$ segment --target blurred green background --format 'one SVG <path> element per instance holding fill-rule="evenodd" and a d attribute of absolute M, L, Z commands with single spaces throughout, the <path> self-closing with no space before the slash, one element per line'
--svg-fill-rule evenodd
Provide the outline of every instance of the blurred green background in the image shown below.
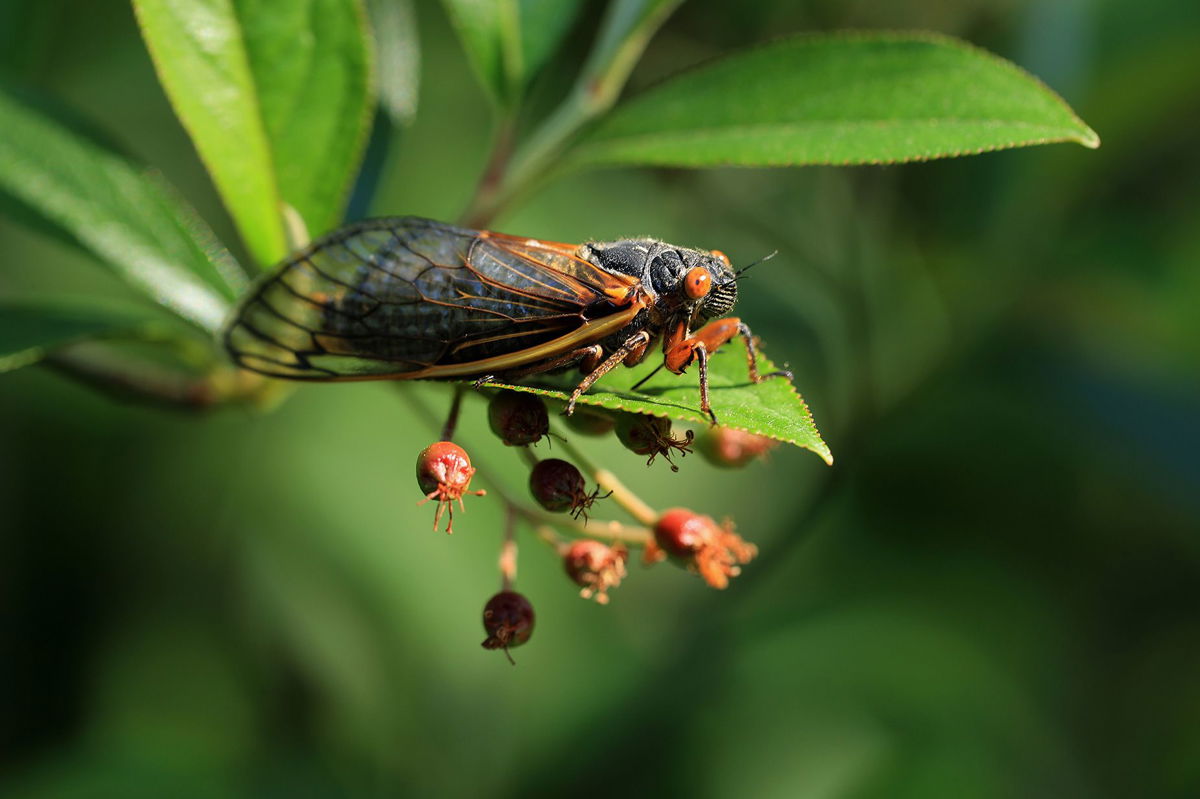
<path fill-rule="evenodd" d="M 430 508 L 415 508 L 412 459 L 434 434 L 392 386 L 368 384 L 307 387 L 270 416 L 228 411 L 193 417 L 116 403 L 42 368 L 0 379 L 0 794 L 18 796 L 605 796 L 610 794 L 783 797 L 1194 796 L 1200 793 L 1200 198 L 1200 5 L 1186 0 L 745 3 L 692 0 L 663 28 L 631 81 L 633 90 L 683 66 L 785 33 L 846 27 L 928 29 L 959 36 L 1016 61 L 1055 88 L 1104 139 L 1098 152 L 1065 145 L 891 168 L 596 172 L 557 182 L 498 222 L 497 229 L 565 241 L 644 234 L 727 252 L 739 263 L 781 250 L 746 283 L 739 306 L 776 360 L 789 363 L 838 462 L 790 449 L 742 472 L 719 472 L 691 457 L 675 475 L 603 441 L 588 448 L 654 503 L 732 515 L 763 553 L 724 594 L 669 566 L 634 571 L 606 609 L 578 599 L 550 551 L 527 538 L 518 585 L 536 604 L 539 628 L 514 667 L 481 647 L 480 607 L 497 586 L 495 560 L 503 524 L 494 501 L 471 501 L 452 538 L 430 532 Z M 80 0 L 2 0 L 0 54 L 3 72 L 67 102 L 179 187 L 229 244 L 234 231 L 158 84 L 126 3 Z M 378 190 L 351 215 L 416 214 L 451 220 L 462 210 L 486 155 L 491 115 L 438 4 L 418 3 L 423 65 L 417 121 L 375 142 L 364 175 Z M 59 289 L 120 297 L 125 290 L 79 252 L 0 217 L 0 293 Z M 547 105 L 566 89 L 602 10 L 590 4 L 533 96 Z M 488 442 L 480 400 L 467 405 L 463 439 L 492 470 L 522 471 L 514 454 Z M 444 387 L 413 388 L 440 408 Z"/>

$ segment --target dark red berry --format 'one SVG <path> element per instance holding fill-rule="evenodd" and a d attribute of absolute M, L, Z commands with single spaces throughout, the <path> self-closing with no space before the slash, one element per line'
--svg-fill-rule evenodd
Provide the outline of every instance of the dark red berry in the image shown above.
<path fill-rule="evenodd" d="M 776 440 L 738 429 L 716 426 L 702 433 L 697 441 L 697 449 L 706 460 L 716 466 L 728 468 L 739 468 L 764 455 L 779 444 Z"/>
<path fill-rule="evenodd" d="M 560 459 L 546 459 L 538 462 L 531 471 L 530 480 L 530 489 L 533 496 L 544 509 L 553 512 L 570 512 L 577 517 L 582 514 L 600 497 L 599 488 L 589 494 L 586 490 L 586 481 L 575 465 Z"/>
<path fill-rule="evenodd" d="M 571 544 L 564 554 L 564 567 L 568 575 L 581 589 L 580 593 L 583 598 L 593 598 L 600 604 L 606 604 L 609 600 L 607 593 L 609 588 L 617 587 L 626 574 L 625 564 L 628 557 L 628 550 L 620 544 L 611 547 L 598 541 L 590 540 L 579 540 Z"/>
<path fill-rule="evenodd" d="M 642 414 L 624 414 L 617 420 L 616 429 L 618 438 L 626 448 L 640 455 L 648 455 L 647 465 L 651 465 L 658 455 L 663 455 L 673 471 L 678 471 L 678 467 L 671 461 L 671 450 L 677 450 L 681 456 L 690 453 L 694 432 L 689 429 L 682 438 L 674 438 L 670 421 L 664 418 Z"/>
<path fill-rule="evenodd" d="M 484 491 L 468 492 L 472 477 L 475 471 L 465 450 L 450 441 L 439 441 L 424 449 L 417 458 L 416 475 L 420 489 L 426 496 L 418 505 L 433 500 L 438 503 L 433 526 L 436 531 L 444 511 L 448 511 L 447 534 L 452 533 L 453 502 L 457 501 L 461 509 L 463 494 L 470 493 L 482 496 Z"/>
<path fill-rule="evenodd" d="M 489 403 L 488 412 L 489 425 L 494 433 L 508 446 L 525 446 L 535 443 L 548 434 L 549 428 L 548 414 L 544 403 L 540 397 L 529 393 L 510 391 L 501 391 L 494 396 Z"/>
<path fill-rule="evenodd" d="M 526 643 L 532 635 L 535 619 L 534 613 L 531 603 L 522 594 L 512 591 L 502 591 L 489 599 L 483 611 L 483 624 L 487 637 L 481 644 L 486 649 L 503 649 L 512 663 L 512 657 L 507 653 L 509 649 Z"/>
<path fill-rule="evenodd" d="M 732 523 L 728 520 L 720 526 L 711 518 L 686 509 L 676 508 L 661 515 L 654 529 L 655 542 L 675 561 L 685 566 L 688 570 L 698 574 L 712 587 L 722 589 L 728 586 L 729 579 L 740 574 L 740 564 L 748 563 L 757 553 L 756 547 L 746 542 L 733 531 Z"/>
<path fill-rule="evenodd" d="M 610 414 L 580 407 L 576 407 L 573 414 L 563 417 L 565 424 L 574 431 L 584 435 L 595 436 L 602 436 L 612 432 L 616 424 L 615 418 Z"/>

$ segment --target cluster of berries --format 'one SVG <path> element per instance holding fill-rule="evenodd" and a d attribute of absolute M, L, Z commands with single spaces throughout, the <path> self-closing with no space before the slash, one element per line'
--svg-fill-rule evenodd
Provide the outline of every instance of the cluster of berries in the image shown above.
<path fill-rule="evenodd" d="M 712 587 L 722 589 L 758 551 L 734 532 L 732 521 L 721 522 L 682 507 L 656 513 L 606 471 L 592 470 L 597 486 L 589 492 L 587 479 L 576 465 L 561 458 L 538 458 L 529 447 L 551 435 L 547 407 L 540 397 L 526 392 L 502 391 L 491 397 L 488 413 L 490 427 L 506 446 L 518 447 L 531 465 L 529 489 L 541 512 L 502 496 L 510 513 L 506 557 L 500 558 L 504 588 L 485 603 L 483 648 L 508 650 L 530 640 L 534 624 L 534 611 L 528 599 L 510 588 L 515 575 L 515 544 L 512 540 L 512 520 L 520 516 L 534 525 L 542 539 L 556 548 L 568 577 L 579 587 L 581 596 L 607 605 L 610 591 L 627 575 L 628 545 L 641 546 L 645 565 L 668 559 L 702 577 Z M 588 436 L 614 433 L 626 448 L 645 457 L 650 465 L 661 455 L 673 471 L 679 471 L 672 458 L 690 453 L 694 444 L 708 461 L 723 467 L 741 467 L 766 453 L 776 444 L 773 440 L 735 429 L 714 427 L 696 438 L 692 430 L 677 438 L 668 420 L 654 416 L 579 408 L 565 423 L 574 431 Z M 434 529 L 447 517 L 446 532 L 452 533 L 454 505 L 462 506 L 465 494 L 482 495 L 486 492 L 469 489 L 476 471 L 465 449 L 451 441 L 458 400 L 442 438 L 421 452 L 415 472 L 425 502 L 436 501 Z M 598 501 L 612 497 L 649 529 L 629 529 L 615 522 L 588 526 L 588 513 Z M 560 536 L 555 528 L 586 537 L 598 528 L 612 538 L 611 544 L 587 537 L 569 541 Z"/>

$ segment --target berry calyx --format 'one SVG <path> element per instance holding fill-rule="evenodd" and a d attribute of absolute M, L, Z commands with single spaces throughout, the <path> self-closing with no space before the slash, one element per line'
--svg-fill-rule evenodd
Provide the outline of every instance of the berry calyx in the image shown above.
<path fill-rule="evenodd" d="M 486 492 L 481 490 L 469 491 L 470 482 L 475 471 L 465 450 L 450 441 L 439 441 L 427 447 L 419 454 L 416 464 L 416 476 L 421 491 L 426 495 L 419 505 L 432 500 L 437 501 L 438 505 L 434 520 L 433 529 L 437 529 L 444 511 L 448 511 L 447 534 L 452 534 L 453 504 L 456 500 L 463 509 L 462 497 L 469 492 L 482 497 Z"/>
<path fill-rule="evenodd" d="M 626 448 L 639 455 L 648 455 L 647 465 L 651 465 L 658 455 L 662 455 L 669 464 L 672 471 L 677 472 L 678 468 L 671 459 L 671 454 L 674 449 L 682 456 L 690 453 L 695 432 L 688 430 L 682 438 L 677 438 L 673 435 L 670 421 L 664 418 L 642 414 L 623 414 L 616 424 L 617 437 Z"/>
<path fill-rule="evenodd" d="M 625 566 L 628 556 L 628 550 L 620 544 L 611 547 L 598 541 L 590 540 L 580 540 L 572 543 L 564 554 L 564 567 L 569 577 L 581 588 L 580 595 L 586 599 L 594 598 L 598 604 L 607 604 L 609 600 L 607 593 L 608 589 L 617 587 L 627 574 Z"/>
<path fill-rule="evenodd" d="M 526 446 L 535 443 L 550 432 L 548 414 L 544 403 L 540 397 L 529 393 L 510 391 L 501 391 L 491 398 L 488 408 L 488 419 L 491 430 L 508 446 Z"/>
<path fill-rule="evenodd" d="M 503 649 L 510 662 L 515 664 L 508 649 L 527 643 L 532 634 L 535 618 L 532 606 L 528 599 L 520 593 L 505 590 L 498 593 L 491 597 L 486 604 L 483 613 L 483 624 L 487 637 L 482 643 L 483 648 L 491 650 Z"/>
<path fill-rule="evenodd" d="M 544 509 L 553 512 L 570 512 L 575 519 L 582 515 L 586 518 L 586 513 L 596 500 L 608 496 L 608 494 L 601 496 L 599 487 L 589 494 L 586 490 L 586 481 L 576 466 L 566 461 L 552 458 L 539 461 L 530 473 L 530 490 L 533 496 Z"/>
<path fill-rule="evenodd" d="M 718 426 L 702 433 L 697 441 L 697 449 L 706 460 L 716 466 L 726 468 L 740 468 L 761 457 L 777 446 L 779 442 L 774 439 L 737 429 Z"/>
<path fill-rule="evenodd" d="M 732 523 L 728 519 L 720 526 L 710 517 L 682 508 L 667 510 L 661 515 L 654 528 L 655 542 L 670 558 L 701 577 L 711 586 L 718 589 L 727 588 L 730 578 L 740 574 L 740 564 L 748 563 L 757 553 L 757 547 L 746 542 L 733 531 Z"/>

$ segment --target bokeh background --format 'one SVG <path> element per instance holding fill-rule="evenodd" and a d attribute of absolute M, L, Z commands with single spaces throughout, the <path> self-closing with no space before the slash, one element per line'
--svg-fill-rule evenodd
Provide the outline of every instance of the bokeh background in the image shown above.
<path fill-rule="evenodd" d="M 677 475 L 602 441 L 587 447 L 660 508 L 682 504 L 734 518 L 763 555 L 723 594 L 668 566 L 635 571 L 607 609 L 579 600 L 549 550 L 527 537 L 518 585 L 539 611 L 538 630 L 513 667 L 481 647 L 480 608 L 499 582 L 494 564 L 503 523 L 493 501 L 472 501 L 453 538 L 432 534 L 411 477 L 413 456 L 435 433 L 392 386 L 372 384 L 307 387 L 269 416 L 227 411 L 193 417 L 114 402 L 43 368 L 0 378 L 0 793 L 13 796 L 410 796 L 651 795 L 787 797 L 1196 796 L 1200 791 L 1200 162 L 1200 5 L 1184 0 L 1015 0 L 731 3 L 692 0 L 663 28 L 631 82 L 635 89 L 683 66 L 784 33 L 847 27 L 929 29 L 960 36 L 1018 62 L 1060 92 L 1104 140 L 1098 152 L 1066 145 L 894 168 L 598 172 L 557 182 L 498 222 L 498 229 L 566 241 L 644 234 L 724 250 L 741 263 L 779 249 L 746 285 L 740 307 L 775 359 L 788 362 L 838 460 L 831 469 L 807 451 L 783 451 L 743 472 L 721 472 L 691 457 Z M 0 11 L 2 73 L 57 96 L 170 179 L 231 244 L 234 231 L 161 91 L 127 5 L 113 0 L 2 0 Z M 419 114 L 410 129 L 379 130 L 350 215 L 409 213 L 452 220 L 464 206 L 486 154 L 491 116 L 439 5 L 417 4 L 423 54 Z M 124 290 L 80 252 L 0 218 L 0 292 L 71 289 L 118 297 Z M 602 9 L 591 4 L 534 94 L 547 105 L 566 88 Z M 463 438 L 491 470 L 518 474 L 519 460 L 488 440 L 480 401 L 467 405 Z M 443 387 L 411 389 L 442 408 Z"/>

